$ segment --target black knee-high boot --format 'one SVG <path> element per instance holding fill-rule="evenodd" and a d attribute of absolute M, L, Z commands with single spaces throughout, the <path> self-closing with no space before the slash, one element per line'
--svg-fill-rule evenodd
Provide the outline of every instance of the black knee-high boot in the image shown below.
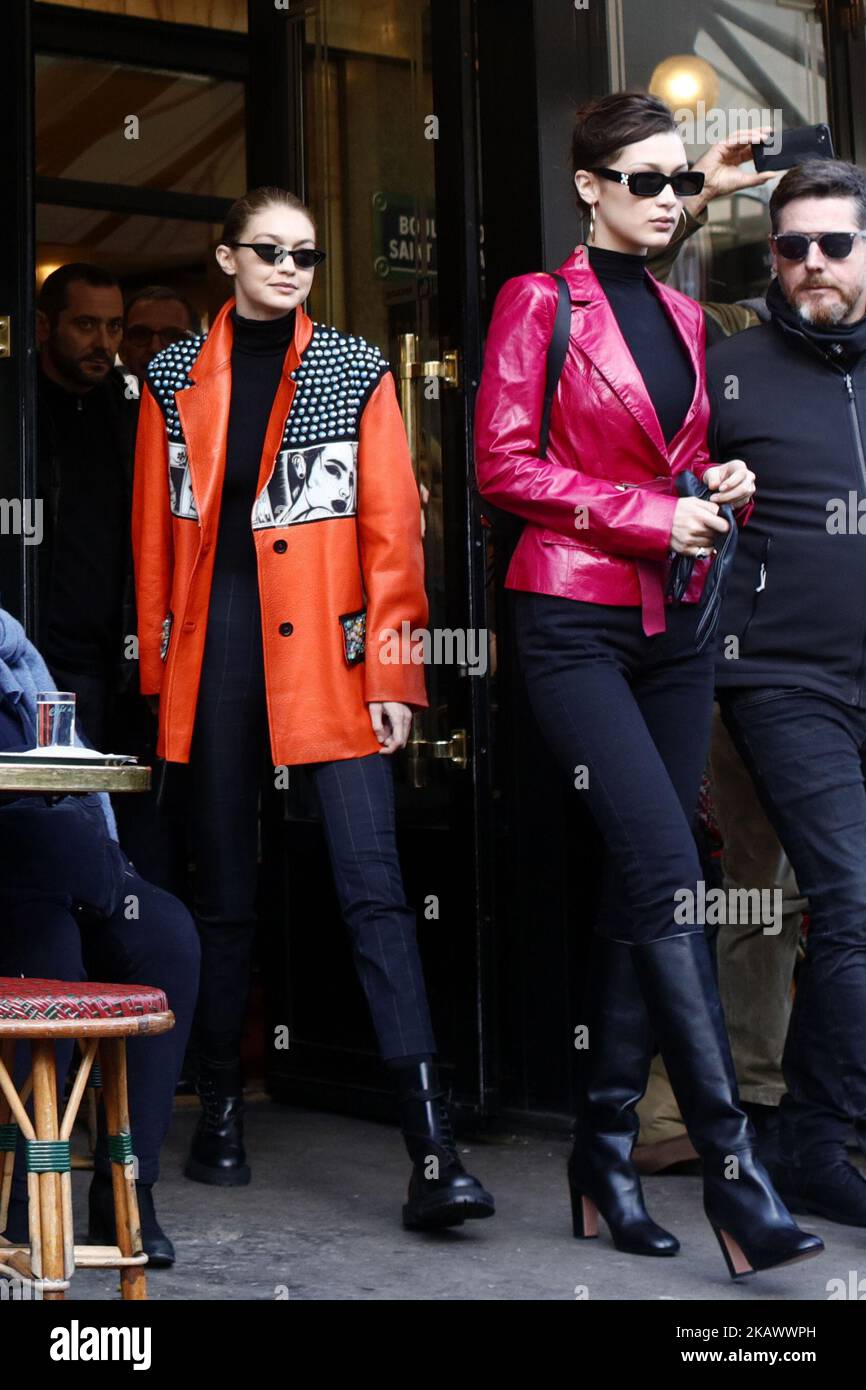
<path fill-rule="evenodd" d="M 656 1256 L 674 1256 L 680 1248 L 677 1238 L 653 1221 L 646 1210 L 639 1176 L 630 1159 L 640 1125 L 635 1108 L 645 1092 L 652 1056 L 652 1033 L 629 947 L 597 935 L 595 939 L 589 977 L 588 1042 L 581 1082 L 581 1096 L 574 1146 L 567 1166 L 575 1237 L 596 1237 L 599 1211 L 609 1227 L 615 1248 L 628 1253 Z"/>
<path fill-rule="evenodd" d="M 754 1153 L 755 1131 L 739 1103 L 736 1079 L 722 1009 L 707 942 L 702 929 L 644 944 L 632 945 L 632 957 L 653 1028 L 690 1138 L 703 1160 L 704 1209 L 719 1242 L 732 1278 L 818 1255 L 825 1246 L 819 1237 L 800 1230 L 777 1194 L 768 1174 Z"/>

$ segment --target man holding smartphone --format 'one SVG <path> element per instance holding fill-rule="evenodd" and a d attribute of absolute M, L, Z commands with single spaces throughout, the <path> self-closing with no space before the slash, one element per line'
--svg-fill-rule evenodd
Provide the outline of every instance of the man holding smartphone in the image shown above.
<path fill-rule="evenodd" d="M 744 458 L 757 476 L 756 509 L 742 533 L 719 626 L 718 688 L 724 720 L 810 904 L 811 922 L 782 1063 L 787 1091 L 780 1108 L 779 1165 L 773 1176 L 792 1211 L 816 1213 L 846 1224 L 866 1226 L 866 1181 L 849 1160 L 846 1146 L 853 1134 L 866 1141 L 866 558 L 866 173 L 843 161 L 821 159 L 805 162 L 786 173 L 770 200 L 774 278 L 766 296 L 771 319 L 716 345 L 708 354 L 708 383 L 713 409 L 710 443 L 714 459 Z M 784 947 L 777 934 L 766 933 L 767 955 Z"/>

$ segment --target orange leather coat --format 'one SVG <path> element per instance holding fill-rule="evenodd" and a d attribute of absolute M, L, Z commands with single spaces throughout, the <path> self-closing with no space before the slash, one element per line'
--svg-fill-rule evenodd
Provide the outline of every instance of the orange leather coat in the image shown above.
<path fill-rule="evenodd" d="M 300 305 L 266 432 L 251 519 L 258 571 L 268 721 L 274 766 L 345 759 L 379 751 L 367 705 L 390 700 L 418 708 L 427 707 L 424 667 L 408 659 L 415 644 L 391 636 L 425 628 L 428 619 L 419 497 L 392 374 L 385 358 L 364 340 L 314 323 Z M 136 447 L 132 531 L 138 617 L 140 687 L 143 694 L 160 693 L 158 754 L 167 760 L 188 763 L 202 666 L 221 500 L 232 376 L 232 299 L 219 312 L 208 335 L 174 344 L 153 358 L 143 385 Z"/>

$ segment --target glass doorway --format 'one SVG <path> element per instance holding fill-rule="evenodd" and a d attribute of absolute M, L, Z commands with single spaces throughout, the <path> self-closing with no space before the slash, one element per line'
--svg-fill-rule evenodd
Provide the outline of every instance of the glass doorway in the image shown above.
<path fill-rule="evenodd" d="M 487 671 L 487 637 L 469 580 L 464 329 L 452 278 L 448 295 L 439 294 L 444 255 L 453 263 L 466 223 L 466 196 L 447 179 L 456 143 L 474 134 L 458 122 L 443 133 L 437 117 L 437 87 L 447 81 L 452 93 L 462 54 L 445 30 L 462 6 L 419 0 L 380 0 L 362 7 L 348 0 L 322 0 L 290 6 L 297 24 L 303 195 L 317 218 L 320 243 L 329 253 L 308 305 L 312 318 L 374 341 L 389 359 L 397 382 L 422 503 L 429 624 L 426 634 L 404 634 L 405 648 L 424 660 L 430 708 L 416 714 L 411 744 L 395 765 L 401 854 L 409 899 L 417 908 L 418 930 L 443 1060 L 465 1101 L 476 1110 L 485 1104 L 485 1070 L 480 976 L 485 952 L 479 936 L 477 843 L 474 827 L 477 707 Z M 286 958 L 276 962 L 272 1024 L 290 1021 L 292 1047 L 271 1057 L 269 1081 L 274 1093 L 317 1100 L 328 1084 L 346 1100 L 347 1088 L 370 1093 L 381 1084 L 371 1033 L 329 889 L 323 838 L 303 777 L 298 778 L 267 832 L 268 860 L 286 871 L 275 891 L 285 903 Z M 328 998 L 309 983 L 328 979 Z M 478 277 L 477 245 L 467 275 Z"/>

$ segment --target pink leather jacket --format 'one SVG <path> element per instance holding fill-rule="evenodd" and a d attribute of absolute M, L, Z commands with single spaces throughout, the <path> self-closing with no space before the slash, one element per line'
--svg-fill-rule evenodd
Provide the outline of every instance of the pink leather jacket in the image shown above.
<path fill-rule="evenodd" d="M 672 478 L 687 468 L 700 477 L 711 462 L 706 444 L 709 408 L 705 385 L 705 325 L 699 304 L 649 276 L 689 353 L 696 379 L 694 397 L 678 433 L 666 444 L 650 399 L 582 245 L 557 272 L 568 281 L 572 303 L 572 327 L 568 354 L 552 406 L 547 458 L 537 457 L 547 354 L 557 302 L 556 282 L 541 272 L 508 279 L 497 296 L 487 340 L 476 411 L 476 469 L 479 492 L 496 505 L 528 520 L 507 571 L 506 587 L 563 596 L 595 603 L 641 606 L 645 634 L 664 631 L 664 586 L 669 565 L 671 531 L 677 499 Z M 697 561 L 684 601 L 698 602 L 712 557 Z"/>

